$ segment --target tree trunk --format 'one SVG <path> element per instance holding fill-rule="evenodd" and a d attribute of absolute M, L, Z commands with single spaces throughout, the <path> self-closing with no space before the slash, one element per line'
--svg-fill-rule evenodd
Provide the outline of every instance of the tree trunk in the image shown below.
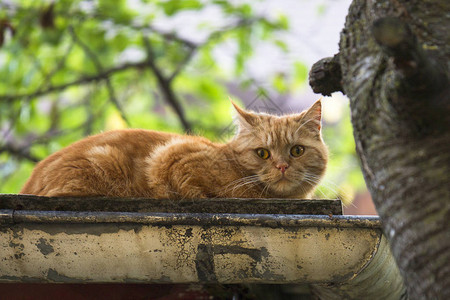
<path fill-rule="evenodd" d="M 340 52 L 337 56 L 323 60 L 315 65 L 310 73 L 310 83 L 315 91 L 329 94 L 333 91 L 342 90 L 350 99 L 351 113 L 357 150 L 367 185 L 371 193 L 395 258 L 404 279 L 410 299 L 450 299 L 450 107 L 449 73 L 450 39 L 450 2 L 446 0 L 378 0 L 354 0 L 349 10 L 345 27 L 341 34 Z M 336 63 L 341 68 L 340 81 L 335 78 Z M 341 86 L 336 88 L 339 81 Z"/>

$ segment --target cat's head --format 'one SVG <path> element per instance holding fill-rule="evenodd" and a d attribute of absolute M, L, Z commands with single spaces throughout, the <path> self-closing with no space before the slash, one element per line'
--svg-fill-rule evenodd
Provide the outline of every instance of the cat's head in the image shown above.
<path fill-rule="evenodd" d="M 293 114 L 282 116 L 276 116 L 263 113 L 257 113 L 244 110 L 233 104 L 237 112 L 238 132 L 230 144 L 236 155 L 236 159 L 241 167 L 249 174 L 253 175 L 265 189 L 264 195 L 270 197 L 306 197 L 313 191 L 324 174 L 328 158 L 328 152 L 321 135 L 321 101 L 319 100 L 312 105 L 309 109 L 298 114 Z"/>

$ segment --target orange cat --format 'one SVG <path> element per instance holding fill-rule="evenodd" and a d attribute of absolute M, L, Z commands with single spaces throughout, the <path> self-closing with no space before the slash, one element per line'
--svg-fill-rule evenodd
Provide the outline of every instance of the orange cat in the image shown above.
<path fill-rule="evenodd" d="M 202 137 L 182 135 L 145 130 L 133 129 L 110 131 L 83 139 L 55 153 L 39 163 L 20 193 L 50 196 L 107 196 L 130 197 L 170 198 L 175 199 L 221 197 L 263 198 L 304 198 L 310 195 L 325 172 L 327 161 L 327 149 L 321 137 L 321 104 L 320 99 L 306 111 L 299 114 L 277 116 L 246 111 L 233 104 L 238 114 L 238 132 L 232 140 L 225 144 L 214 143 Z"/>

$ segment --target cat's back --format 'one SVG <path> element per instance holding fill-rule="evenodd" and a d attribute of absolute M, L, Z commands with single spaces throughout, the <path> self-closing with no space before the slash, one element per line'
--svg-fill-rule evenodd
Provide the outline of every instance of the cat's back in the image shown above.
<path fill-rule="evenodd" d="M 49 156 L 38 164 L 33 171 L 31 176 L 22 189 L 20 193 L 27 194 L 53 196 L 76 195 L 101 195 L 124 196 L 136 196 L 144 186 L 144 176 L 140 168 L 153 149 L 178 136 L 177 134 L 138 129 L 125 129 L 105 132 L 85 138 L 66 147 Z"/>

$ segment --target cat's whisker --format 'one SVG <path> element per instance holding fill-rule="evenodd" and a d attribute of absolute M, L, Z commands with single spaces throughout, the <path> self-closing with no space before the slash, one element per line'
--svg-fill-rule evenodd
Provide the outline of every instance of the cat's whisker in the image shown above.
<path fill-rule="evenodd" d="M 348 199 L 352 198 L 350 194 L 346 192 L 339 186 L 330 180 L 328 179 L 324 179 L 324 182 L 322 183 L 326 188 L 331 190 L 335 195 L 336 198 L 343 199 Z M 343 204 L 345 207 L 352 206 L 356 208 L 358 207 L 352 202 L 354 201 L 344 203 L 344 201 L 343 200 Z M 335 189 L 329 186 L 331 185 L 335 187 Z"/>
<path fill-rule="evenodd" d="M 237 161 L 233 158 L 225 158 L 221 159 L 215 159 L 216 162 L 232 161 Z"/>
<path fill-rule="evenodd" d="M 250 175 L 252 176 L 248 176 L 240 178 L 239 178 L 229 183 L 229 185 L 231 185 L 241 181 L 243 181 L 253 178 L 257 177 L 257 175 Z"/>
<path fill-rule="evenodd" d="M 343 191 L 341 187 L 338 186 L 338 185 L 331 181 L 327 179 L 324 179 L 322 183 L 322 185 L 329 189 L 333 191 L 336 195 L 337 197 L 340 194 L 347 196 L 345 192 Z"/>
<path fill-rule="evenodd" d="M 317 188 L 317 189 L 321 195 L 324 199 L 327 198 L 327 197 L 322 188 Z"/>
<path fill-rule="evenodd" d="M 240 178 L 238 179 L 233 181 L 226 186 L 225 188 L 227 188 L 233 185 L 234 185 L 251 180 L 257 179 L 260 177 L 257 175 L 251 175 L 246 177 Z"/>
<path fill-rule="evenodd" d="M 250 185 L 252 186 L 247 187 L 242 193 L 243 194 L 244 194 L 249 190 L 255 186 Z"/>
<path fill-rule="evenodd" d="M 254 181 L 248 181 L 240 184 L 233 187 L 232 191 L 235 191 L 237 189 L 247 185 L 252 185 L 258 182 L 257 180 L 252 180 Z"/>
<path fill-rule="evenodd" d="M 315 186 L 317 184 L 313 181 L 312 181 L 305 179 L 304 182 L 312 186 Z"/>
<path fill-rule="evenodd" d="M 355 208 L 359 208 L 353 203 L 353 200 L 352 202 L 345 204 L 347 203 L 343 203 L 344 207 L 348 207 L 351 206 Z"/>
<path fill-rule="evenodd" d="M 320 184 L 318 183 L 322 182 L 322 180 L 323 178 L 310 174 L 304 174 L 304 179 L 306 179 L 316 184 Z"/>
<path fill-rule="evenodd" d="M 244 191 L 246 191 L 256 185 L 259 181 L 259 176 L 257 175 L 251 175 L 234 181 L 226 186 L 225 189 L 225 193 L 231 191 L 233 195 L 234 194 L 236 190 L 243 187 L 247 185 L 249 185 L 251 186 Z"/>
<path fill-rule="evenodd" d="M 259 183 L 259 176 L 257 175 L 254 175 L 236 180 L 226 186 L 226 190 L 223 192 L 227 193 L 231 191 L 231 194 L 234 194 L 236 190 L 243 187 L 247 185 L 249 185 L 249 187 L 242 193 L 240 194 L 244 194 L 246 191 L 255 186 Z"/>
<path fill-rule="evenodd" d="M 320 188 L 325 188 L 330 191 L 331 191 L 334 196 L 332 197 L 338 197 L 340 193 L 334 188 L 328 184 L 323 182 L 321 183 L 322 187 Z"/>
<path fill-rule="evenodd" d="M 324 191 L 322 186 L 320 186 L 318 185 L 322 178 L 319 177 L 312 174 L 307 174 L 309 173 L 305 174 L 303 179 L 306 183 L 311 185 L 312 186 L 317 186 L 317 191 L 323 196 L 321 197 L 327 198 L 327 196 Z M 329 189 L 335 194 L 337 194 L 335 190 L 333 188 L 327 187 Z"/>
<path fill-rule="evenodd" d="M 271 185 L 270 184 L 266 184 L 262 190 L 260 196 L 261 197 L 262 197 L 268 193 L 266 192 L 268 192 Z"/>
<path fill-rule="evenodd" d="M 302 186 L 304 185 L 299 185 L 298 187 L 300 190 L 302 194 L 306 194 L 306 191 L 304 187 Z"/>
<path fill-rule="evenodd" d="M 350 195 L 347 193 L 340 187 L 329 179 L 322 179 L 317 176 L 315 176 L 311 174 L 306 174 L 307 176 L 306 177 L 315 181 L 315 184 L 319 185 L 319 181 L 321 181 L 321 185 L 316 188 L 323 194 L 323 188 L 325 188 L 330 191 L 335 195 L 333 196 L 339 198 L 343 197 L 346 198 L 350 198 Z"/>
<path fill-rule="evenodd" d="M 318 180 L 322 179 L 322 177 L 309 173 L 304 173 L 304 176 L 308 177 L 312 179 L 316 179 Z"/>

